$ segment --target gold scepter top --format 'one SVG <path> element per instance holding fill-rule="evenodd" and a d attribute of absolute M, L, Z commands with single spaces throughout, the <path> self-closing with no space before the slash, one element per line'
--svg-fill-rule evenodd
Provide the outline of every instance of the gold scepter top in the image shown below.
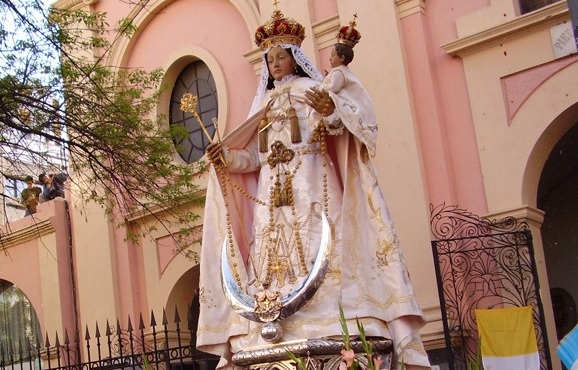
<path fill-rule="evenodd" d="M 180 109 L 184 112 L 191 113 L 195 118 L 198 122 L 203 132 L 211 144 L 213 140 L 202 121 L 197 112 L 198 97 L 190 93 L 185 93 L 181 99 L 181 104 Z"/>
<path fill-rule="evenodd" d="M 190 93 L 186 93 L 182 96 L 181 101 L 181 107 L 180 109 L 185 112 L 196 112 L 196 108 L 198 103 L 198 97 Z"/>
<path fill-rule="evenodd" d="M 184 112 L 191 113 L 195 118 L 198 122 L 203 132 L 211 144 L 215 144 L 213 139 L 206 128 L 197 112 L 198 97 L 190 93 L 185 93 L 181 99 L 181 105 L 180 109 Z M 216 131 L 219 143 L 221 142 L 219 133 L 216 121 L 216 119 L 213 119 L 213 123 Z M 224 166 L 226 162 L 223 154 L 221 151 L 219 158 L 221 163 L 220 165 Z"/>

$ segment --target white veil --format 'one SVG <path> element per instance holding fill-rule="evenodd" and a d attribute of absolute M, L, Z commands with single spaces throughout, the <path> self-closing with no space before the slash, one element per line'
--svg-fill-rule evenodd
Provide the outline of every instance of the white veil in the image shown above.
<path fill-rule="evenodd" d="M 320 82 L 323 80 L 323 76 L 301 49 L 300 47 L 294 44 L 285 43 L 277 45 L 286 49 L 291 49 L 294 58 L 297 64 L 313 79 Z M 266 93 L 269 75 L 266 58 L 266 55 L 271 48 L 270 48 L 262 52 L 262 63 L 259 82 L 256 94 L 252 104 L 249 116 L 250 117 L 260 109 L 263 100 Z"/>

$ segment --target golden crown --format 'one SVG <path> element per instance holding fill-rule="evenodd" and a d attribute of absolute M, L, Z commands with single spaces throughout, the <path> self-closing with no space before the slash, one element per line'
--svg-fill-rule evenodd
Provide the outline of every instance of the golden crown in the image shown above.
<path fill-rule="evenodd" d="M 271 47 L 286 43 L 292 44 L 300 46 L 305 36 L 305 30 L 303 26 L 296 21 L 290 18 L 286 18 L 277 7 L 277 0 L 275 3 L 275 9 L 271 17 L 271 19 L 257 29 L 255 35 L 255 43 L 264 51 Z"/>
<path fill-rule="evenodd" d="M 353 48 L 359 41 L 361 37 L 360 32 L 355 28 L 356 22 L 357 14 L 353 14 L 353 19 L 348 26 L 341 27 L 337 35 L 337 42 L 343 44 L 347 45 Z"/>

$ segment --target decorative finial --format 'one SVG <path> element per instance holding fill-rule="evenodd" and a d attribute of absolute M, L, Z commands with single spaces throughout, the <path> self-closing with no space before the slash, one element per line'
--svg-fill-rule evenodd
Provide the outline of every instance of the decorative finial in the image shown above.
<path fill-rule="evenodd" d="M 181 110 L 189 113 L 196 112 L 196 109 L 198 101 L 198 97 L 193 95 L 190 93 L 186 93 L 182 96 L 181 101 Z"/>
<path fill-rule="evenodd" d="M 213 140 L 202 121 L 197 112 L 198 96 L 194 95 L 190 93 L 185 93 L 181 99 L 181 105 L 180 109 L 184 112 L 191 113 L 195 118 L 198 122 L 200 127 L 210 143 L 213 143 Z"/>

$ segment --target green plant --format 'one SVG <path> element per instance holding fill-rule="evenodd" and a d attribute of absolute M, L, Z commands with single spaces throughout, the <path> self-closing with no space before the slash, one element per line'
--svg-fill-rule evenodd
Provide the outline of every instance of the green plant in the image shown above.
<path fill-rule="evenodd" d="M 481 352 L 481 338 L 480 338 L 477 345 L 477 352 L 475 360 L 468 359 L 467 364 L 467 370 L 483 370 L 483 366 Z"/>
<path fill-rule="evenodd" d="M 46 7 L 43 1 L 27 0 L 8 0 L 0 2 L 0 15 L 3 20 L 0 31 L 0 147 L 9 164 L 0 170 L 2 174 L 29 173 L 31 167 L 48 172 L 68 172 L 73 205 L 85 216 L 88 203 L 100 205 L 118 225 L 127 225 L 127 239 L 135 243 L 155 228 L 164 228 L 175 236 L 176 249 L 194 258 L 190 246 L 199 242 L 192 227 L 199 219 L 198 208 L 204 204 L 205 198 L 197 180 L 207 169 L 206 163 L 185 164 L 174 161 L 175 151 L 182 150 L 178 143 L 188 136 L 186 129 L 177 125 L 168 125 L 166 114 L 157 113 L 159 100 L 172 86 L 164 82 L 165 72 L 159 69 L 149 70 L 116 65 L 112 55 L 118 44 L 127 42 L 137 31 L 136 20 L 149 10 L 148 1 L 136 2 L 130 16 L 112 24 L 108 23 L 110 17 L 104 12 L 83 10 L 69 2 L 60 2 L 52 8 Z M 55 162 L 51 153 L 35 142 L 52 143 L 67 155 Z"/>
<path fill-rule="evenodd" d="M 341 323 L 344 346 L 344 350 L 342 350 L 342 356 L 348 370 L 354 370 L 359 367 L 359 363 L 355 356 L 352 348 L 351 350 L 351 340 L 342 306 L 339 304 L 340 323 Z M 367 368 L 371 370 L 378 370 L 382 362 L 381 357 L 374 357 L 373 349 L 371 343 L 367 339 L 364 327 L 358 318 L 356 318 L 356 322 L 359 333 L 359 337 L 362 343 L 363 348 L 367 358 Z"/>
<path fill-rule="evenodd" d="M 293 353 L 289 351 L 287 353 L 288 357 L 296 363 L 298 369 L 301 370 L 307 370 L 307 366 L 304 360 Z"/>
<path fill-rule="evenodd" d="M 359 361 L 355 358 L 355 354 L 351 344 L 351 337 L 347 325 L 344 313 L 341 305 L 339 305 L 339 315 L 342 332 L 343 343 L 344 347 L 341 352 L 343 363 L 347 370 L 357 370 L 360 366 Z M 357 317 L 356 322 L 359 333 L 359 338 L 361 341 L 367 360 L 367 368 L 371 370 L 378 370 L 382 362 L 381 357 L 374 357 L 373 349 L 371 343 L 367 338 L 364 327 L 360 320 Z M 308 370 L 306 362 L 301 358 L 288 350 L 287 354 L 289 358 L 295 362 L 298 369 L 301 370 Z M 402 360 L 401 365 L 401 370 L 405 369 L 405 366 Z"/>
<path fill-rule="evenodd" d="M 143 368 L 146 370 L 153 370 L 151 365 L 150 364 L 147 357 L 146 353 L 143 353 L 142 357 L 143 361 Z"/>

